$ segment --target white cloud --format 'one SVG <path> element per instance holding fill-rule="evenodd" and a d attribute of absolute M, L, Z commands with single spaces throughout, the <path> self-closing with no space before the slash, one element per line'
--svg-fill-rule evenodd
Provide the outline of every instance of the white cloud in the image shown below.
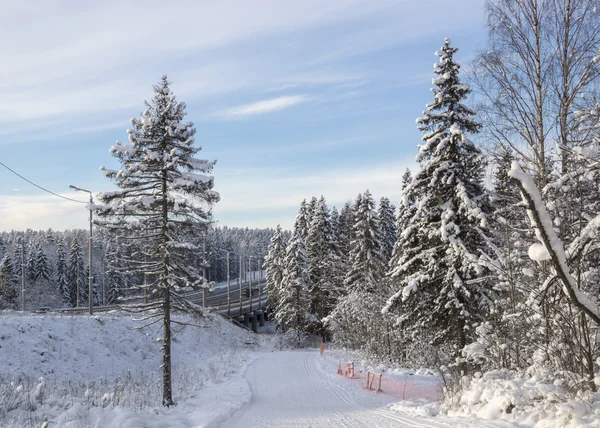
<path fill-rule="evenodd" d="M 311 98 L 305 95 L 295 95 L 293 96 L 283 96 L 235 107 L 220 112 L 216 115 L 223 117 L 230 118 L 238 118 L 248 116 L 253 116 L 276 112 L 304 103 L 308 102 Z"/>
<path fill-rule="evenodd" d="M 87 228 L 89 224 L 89 219 L 86 205 L 67 201 L 50 195 L 0 195 L 0 211 L 2 215 L 0 219 L 0 231 L 23 230 L 30 228 L 34 230 L 44 230 L 50 228 L 57 230 L 61 230 L 77 228 Z M 73 193 L 62 195 L 73 199 Z"/>
<path fill-rule="evenodd" d="M 357 194 L 368 189 L 377 198 L 385 196 L 397 204 L 401 196 L 401 179 L 407 167 L 414 171 L 418 168 L 413 157 L 392 162 L 360 167 L 341 167 L 312 173 L 290 175 L 286 169 L 272 170 L 258 169 L 234 170 L 221 170 L 215 178 L 215 186 L 221 195 L 221 201 L 214 207 L 215 219 L 226 225 L 273 227 L 279 224 L 288 228 L 292 226 L 296 210 L 303 199 L 323 195 L 331 206 L 335 205 L 339 208 L 346 202 L 354 199 Z M 240 219 L 238 213 L 245 213 Z"/>
<path fill-rule="evenodd" d="M 143 108 L 142 101 L 149 93 L 149 87 L 165 72 L 175 79 L 177 92 L 185 101 L 202 94 L 222 94 L 243 88 L 264 91 L 273 87 L 273 83 L 294 86 L 332 85 L 354 81 L 369 70 L 352 70 L 339 63 L 349 56 L 416 39 L 438 27 L 438 21 L 451 22 L 454 27 L 470 25 L 481 0 L 461 0 L 448 5 L 446 0 L 431 0 L 420 5 L 410 1 L 329 0 L 281 1 L 274 0 L 202 2 L 183 0 L 175 6 L 156 0 L 149 0 L 142 9 L 134 2 L 66 2 L 55 4 L 40 1 L 7 4 L 0 16 L 0 38 L 12 41 L 0 45 L 0 57 L 5 59 L 0 70 L 0 94 L 5 102 L 0 107 L 0 122 L 7 123 L 29 122 L 33 119 L 65 118 L 72 121 L 94 119 L 97 123 L 101 119 L 98 114 L 117 109 Z M 443 12 L 451 7 L 456 9 L 456 16 L 447 21 Z M 327 31 L 325 38 L 319 31 L 331 26 L 339 31 Z M 439 9 L 440 13 L 429 16 L 427 8 Z"/>

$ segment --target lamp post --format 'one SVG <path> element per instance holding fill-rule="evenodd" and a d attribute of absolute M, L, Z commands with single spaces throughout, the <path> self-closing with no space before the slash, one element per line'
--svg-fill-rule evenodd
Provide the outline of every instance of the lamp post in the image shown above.
<path fill-rule="evenodd" d="M 88 262 L 88 269 L 89 273 L 88 278 L 88 294 L 89 314 L 93 316 L 93 282 L 92 259 L 92 253 L 93 251 L 92 246 L 93 240 L 92 217 L 92 207 L 93 203 L 92 192 L 88 190 L 76 187 L 77 186 L 70 185 L 69 187 L 74 190 L 88 193 L 90 197 L 89 202 L 89 239 Z"/>

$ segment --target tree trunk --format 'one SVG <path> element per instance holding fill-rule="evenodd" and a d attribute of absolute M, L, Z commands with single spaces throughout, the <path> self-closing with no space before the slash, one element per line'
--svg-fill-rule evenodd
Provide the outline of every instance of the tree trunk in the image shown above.
<path fill-rule="evenodd" d="M 163 330 L 164 334 L 163 341 L 163 405 L 168 407 L 174 404 L 172 397 L 171 357 L 171 340 L 170 317 L 170 295 L 169 272 L 169 254 L 167 246 L 169 240 L 167 228 L 168 222 L 167 178 L 167 172 L 163 170 L 162 183 L 162 234 L 163 268 L 163 277 L 160 284 L 163 288 Z"/>

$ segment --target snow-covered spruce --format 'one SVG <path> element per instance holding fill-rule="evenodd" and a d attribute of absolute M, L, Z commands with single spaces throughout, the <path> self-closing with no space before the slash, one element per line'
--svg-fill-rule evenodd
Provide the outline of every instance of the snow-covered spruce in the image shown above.
<path fill-rule="evenodd" d="M 436 53 L 440 62 L 434 66 L 434 101 L 428 104 L 423 116 L 416 120 L 419 128 L 424 133 L 417 158 L 420 164 L 420 169 L 405 190 L 402 225 L 405 229 L 400 234 L 395 257 L 395 265 L 390 267 L 390 276 L 396 281 L 397 289 L 384 308 L 384 312 L 397 311 L 399 324 L 412 334 L 412 340 L 418 341 L 423 333 L 428 331 L 434 344 L 447 344 L 451 349 L 451 360 L 460 357 L 462 348 L 471 341 L 473 325 L 483 320 L 490 304 L 486 270 L 479 263 L 480 252 L 486 247 L 482 236 L 488 226 L 487 217 L 490 207 L 482 179 L 485 162 L 481 153 L 465 134 L 478 132 L 480 125 L 472 119 L 474 112 L 462 104 L 469 92 L 469 87 L 461 82 L 459 76 L 460 67 L 454 60 L 455 49 L 447 38 L 441 51 Z"/>
<path fill-rule="evenodd" d="M 303 201 L 295 222 L 292 234 L 287 244 L 284 262 L 284 270 L 279 299 L 276 306 L 275 320 L 284 331 L 293 330 L 300 332 L 306 332 L 314 319 L 310 313 L 310 298 L 308 292 L 308 285 L 309 277 L 307 269 L 307 263 L 306 244 L 304 238 L 307 226 L 307 209 L 305 201 Z"/>
<path fill-rule="evenodd" d="M 284 272 L 285 249 L 286 249 L 285 243 L 282 234 L 282 230 L 280 225 L 278 225 L 271 239 L 268 249 L 268 253 L 265 257 L 264 263 L 265 275 L 265 290 L 268 295 L 268 306 L 273 309 L 276 307 L 277 303 L 280 299 L 281 290 Z"/>
<path fill-rule="evenodd" d="M 148 322 L 159 322 L 162 317 L 164 337 L 163 342 L 163 405 L 168 406 L 174 404 L 171 381 L 171 324 L 170 313 L 172 304 L 190 306 L 185 300 L 179 297 L 178 292 L 206 282 L 201 273 L 187 262 L 187 256 L 197 248 L 187 238 L 206 231 L 211 221 L 211 205 L 219 200 L 219 194 L 213 190 L 214 179 L 210 174 L 215 162 L 193 157 L 201 150 L 194 143 L 195 128 L 193 122 L 183 122 L 187 112 L 185 103 L 177 101 L 170 89 L 167 77 L 163 76 L 160 82 L 154 86 L 154 95 L 139 119 L 131 119 L 133 129 L 128 130 L 129 144 L 118 141 L 109 151 L 121 162 L 121 170 L 105 170 L 105 175 L 114 180 L 119 190 L 100 194 L 101 205 L 92 207 L 100 217 L 99 224 L 106 228 L 115 239 L 135 240 L 140 243 L 140 253 L 133 254 L 128 260 L 130 269 L 150 275 L 152 279 L 146 286 L 148 292 L 158 298 L 143 309 L 156 310 L 144 318 Z"/>

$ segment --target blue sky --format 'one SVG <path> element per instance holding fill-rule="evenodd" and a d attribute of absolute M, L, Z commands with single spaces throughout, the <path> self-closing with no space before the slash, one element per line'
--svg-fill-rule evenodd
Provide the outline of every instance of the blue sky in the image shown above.
<path fill-rule="evenodd" d="M 112 2 L 37 1 L 22 5 L 4 5 L 0 24 L 0 92 L 0 160 L 29 179 L 68 197 L 85 199 L 85 195 L 68 190 L 70 184 L 97 192 L 109 190 L 113 184 L 99 172 L 100 165 L 117 166 L 107 149 L 117 140 L 125 140 L 130 118 L 139 115 L 161 75 L 167 73 L 177 98 L 188 105 L 188 119 L 195 122 L 201 159 L 216 159 L 215 188 L 223 200 L 214 207 L 214 217 L 221 225 L 259 227 L 291 226 L 300 200 L 323 194 L 331 205 L 340 206 L 368 187 L 377 199 L 385 195 L 397 203 L 400 197 L 400 177 L 407 167 L 415 168 L 414 158 L 420 137 L 414 122 L 431 98 L 430 89 L 434 54 L 448 36 L 460 50 L 458 60 L 466 67 L 476 50 L 484 48 L 487 36 L 482 0 L 281 1 L 259 0 L 249 2 L 224 0 L 217 2 L 178 1 Z M 0 230 L 85 228 L 87 224 L 86 207 L 45 194 L 0 167 Z"/>

